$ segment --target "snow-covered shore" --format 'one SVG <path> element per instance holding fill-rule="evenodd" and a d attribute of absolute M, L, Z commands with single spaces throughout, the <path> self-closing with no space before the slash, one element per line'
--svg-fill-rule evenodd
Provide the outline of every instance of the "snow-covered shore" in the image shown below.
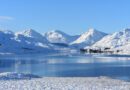
<path fill-rule="evenodd" d="M 28 80 L 1 80 L 0 83 L 0 90 L 130 90 L 130 82 L 125 82 L 120 80 L 116 80 L 104 77 L 66 77 L 68 78 L 62 77 L 45 77 L 41 78 Z"/>

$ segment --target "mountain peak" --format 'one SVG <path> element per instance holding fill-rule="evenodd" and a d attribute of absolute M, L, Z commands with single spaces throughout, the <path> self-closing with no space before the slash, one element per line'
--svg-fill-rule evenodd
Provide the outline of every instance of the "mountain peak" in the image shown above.
<path fill-rule="evenodd" d="M 28 37 L 37 39 L 43 41 L 47 41 L 45 37 L 39 33 L 32 29 L 28 29 L 26 30 L 25 30 L 21 32 L 19 32 L 15 34 L 16 36 L 23 35 L 24 37 Z"/>
<path fill-rule="evenodd" d="M 89 28 L 87 32 L 88 33 L 92 33 L 90 34 L 97 33 L 102 33 L 107 34 L 94 28 Z"/>
<path fill-rule="evenodd" d="M 47 33 L 55 33 L 64 35 L 69 36 L 67 34 L 60 30 L 56 29 L 57 30 L 53 30 Z"/>
<path fill-rule="evenodd" d="M 99 40 L 106 35 L 108 35 L 106 33 L 98 31 L 95 29 L 92 28 L 90 29 L 86 32 L 81 35 L 78 39 L 71 43 L 72 45 L 76 45 L 80 47 L 81 48 L 85 47 L 86 46 L 92 45 L 93 44 Z"/>
<path fill-rule="evenodd" d="M 89 28 L 88 31 L 91 32 L 97 31 L 97 30 L 93 28 Z"/>
<path fill-rule="evenodd" d="M 49 42 L 54 43 L 66 43 L 67 44 L 77 39 L 79 37 L 77 36 L 72 36 L 65 33 L 59 30 L 53 30 L 51 31 L 44 34 L 44 35 L 47 39 Z"/>
<path fill-rule="evenodd" d="M 63 32 L 59 30 L 53 30 L 51 31 L 50 31 L 44 34 L 44 35 L 47 39 L 49 41 L 52 43 L 66 43 L 67 42 L 65 37 L 67 36 L 68 38 L 68 35 Z"/>
<path fill-rule="evenodd" d="M 24 30 L 23 32 L 24 34 L 28 34 L 39 33 L 32 29 L 26 29 L 28 30 Z"/>

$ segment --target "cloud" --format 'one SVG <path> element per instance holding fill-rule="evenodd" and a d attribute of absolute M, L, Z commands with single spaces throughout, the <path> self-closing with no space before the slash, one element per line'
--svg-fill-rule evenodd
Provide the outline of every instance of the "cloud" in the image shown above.
<path fill-rule="evenodd" d="M 13 17 L 7 16 L 0 16 L 0 21 L 9 21 L 15 19 Z"/>

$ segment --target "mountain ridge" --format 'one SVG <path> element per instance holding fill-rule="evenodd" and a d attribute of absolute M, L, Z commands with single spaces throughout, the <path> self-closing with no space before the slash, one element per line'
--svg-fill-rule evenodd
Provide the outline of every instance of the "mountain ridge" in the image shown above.
<path fill-rule="evenodd" d="M 76 36 L 69 35 L 59 30 L 54 30 L 46 33 L 42 35 L 42 34 L 32 29 L 28 29 L 21 32 L 17 32 L 15 33 L 9 30 L 0 30 L 0 53 L 6 52 L 13 53 L 20 53 L 18 52 L 24 53 L 28 52 L 27 53 L 48 52 L 60 52 L 64 51 L 71 52 L 71 50 L 78 50 L 82 48 L 88 47 L 95 48 L 93 47 L 106 48 L 104 47 L 121 50 L 123 49 L 126 50 L 130 47 L 130 29 L 127 28 L 122 31 L 116 32 L 111 34 L 107 34 L 105 33 L 92 28 L 93 29 L 90 29 L 86 32 L 80 35 L 74 35 Z"/>

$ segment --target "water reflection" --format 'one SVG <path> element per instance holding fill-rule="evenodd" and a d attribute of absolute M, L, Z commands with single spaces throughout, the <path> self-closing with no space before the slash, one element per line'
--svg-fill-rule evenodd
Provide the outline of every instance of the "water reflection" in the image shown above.
<path fill-rule="evenodd" d="M 5 57 L 0 58 L 0 72 L 16 72 L 25 73 L 34 74 L 42 76 L 58 76 L 71 77 L 69 76 L 79 77 L 90 76 L 88 77 L 97 76 L 107 76 L 117 78 L 130 78 L 130 61 L 129 59 L 125 57 L 125 58 L 112 57 L 106 58 L 101 57 L 83 56 L 46 56 L 40 55 L 42 56 L 37 55 L 39 56 L 31 56 L 21 57 L 23 56 L 16 57 L 18 56 L 12 57 Z"/>

